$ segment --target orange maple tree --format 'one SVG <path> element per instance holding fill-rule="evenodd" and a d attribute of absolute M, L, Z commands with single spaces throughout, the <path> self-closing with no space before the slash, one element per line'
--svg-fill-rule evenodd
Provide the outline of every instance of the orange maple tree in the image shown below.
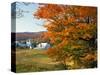
<path fill-rule="evenodd" d="M 44 27 L 46 27 L 48 31 L 46 32 L 45 37 L 49 37 L 50 42 L 52 45 L 52 47 L 47 50 L 47 52 L 48 56 L 49 56 L 56 61 L 58 61 L 65 65 L 65 69 L 77 68 L 96 67 L 96 60 L 97 62 L 96 56 L 96 52 L 97 48 L 96 47 L 97 29 L 97 9 L 96 7 L 78 6 L 69 6 L 65 5 L 49 4 L 41 5 L 37 11 L 34 15 L 35 17 L 39 19 L 43 19 L 46 20 L 46 24 L 45 22 Z M 66 63 L 69 61 L 73 61 L 73 65 L 67 65 L 70 63 Z M 85 62 L 86 61 L 87 61 L 89 62 Z M 87 58 L 88 56 L 88 60 Z M 88 65 L 86 64 L 88 63 Z M 89 60 L 90 59 L 92 60 Z"/>

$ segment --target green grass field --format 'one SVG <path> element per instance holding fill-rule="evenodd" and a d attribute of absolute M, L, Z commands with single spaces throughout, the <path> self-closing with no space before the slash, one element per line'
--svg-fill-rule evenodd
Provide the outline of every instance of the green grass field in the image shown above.
<path fill-rule="evenodd" d="M 63 66 L 57 63 L 52 61 L 53 60 L 49 58 L 45 53 L 46 50 L 36 50 L 32 49 L 34 50 L 22 49 L 17 49 L 16 54 L 16 72 L 33 72 L 46 71 L 61 70 L 63 70 Z"/>

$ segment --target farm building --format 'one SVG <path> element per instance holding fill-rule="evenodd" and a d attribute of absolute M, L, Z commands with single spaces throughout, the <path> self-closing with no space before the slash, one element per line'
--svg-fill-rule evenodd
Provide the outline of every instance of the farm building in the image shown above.
<path fill-rule="evenodd" d="M 46 49 L 50 48 L 50 44 L 48 43 L 40 43 L 37 45 L 38 46 L 33 49 Z"/>

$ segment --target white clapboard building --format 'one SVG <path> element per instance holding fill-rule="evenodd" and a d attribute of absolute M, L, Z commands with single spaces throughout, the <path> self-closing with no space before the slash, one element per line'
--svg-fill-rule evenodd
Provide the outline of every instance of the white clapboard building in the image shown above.
<path fill-rule="evenodd" d="M 50 44 L 48 43 L 40 43 L 37 45 L 38 46 L 33 49 L 46 49 L 50 48 Z"/>
<path fill-rule="evenodd" d="M 23 42 L 23 41 L 18 42 L 20 41 L 16 41 L 15 44 L 16 42 L 16 47 L 27 48 L 32 49 L 33 48 L 32 44 L 31 39 L 29 39 Z"/>

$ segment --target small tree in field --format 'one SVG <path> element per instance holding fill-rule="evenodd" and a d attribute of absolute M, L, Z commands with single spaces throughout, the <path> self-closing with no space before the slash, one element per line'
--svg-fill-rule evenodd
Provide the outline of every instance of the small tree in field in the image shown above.
<path fill-rule="evenodd" d="M 97 29 L 97 9 L 94 7 L 89 7 L 75 6 L 57 5 L 52 4 L 48 4 L 46 5 L 40 5 L 39 9 L 37 11 L 34 15 L 36 18 L 41 19 L 45 19 L 47 23 L 43 26 L 47 28 L 47 30 L 48 30 L 45 37 L 49 37 L 50 42 L 52 45 L 52 47 L 48 49 L 47 54 L 53 59 L 62 63 L 65 67 L 65 69 L 83 68 L 96 67 L 96 60 L 97 62 L 96 55 L 96 47 Z"/>

